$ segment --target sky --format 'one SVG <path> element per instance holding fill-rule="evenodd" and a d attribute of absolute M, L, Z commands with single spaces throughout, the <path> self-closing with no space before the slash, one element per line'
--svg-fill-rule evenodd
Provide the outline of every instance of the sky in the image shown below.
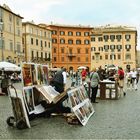
<path fill-rule="evenodd" d="M 87 25 L 94 26 L 104 26 L 108 24 L 114 25 L 122 25 L 133 26 L 137 28 L 138 32 L 138 45 L 137 47 L 140 51 L 140 39 L 139 35 L 140 31 L 140 0 L 0 0 L 0 5 L 1 5 L 5 4 L 9 6 L 12 11 L 17 14 L 18 14 L 24 18 L 23 21 L 32 21 L 32 20 L 37 24 L 42 23 L 51 24 L 51 22 L 55 24 L 82 25 L 89 26 Z"/>

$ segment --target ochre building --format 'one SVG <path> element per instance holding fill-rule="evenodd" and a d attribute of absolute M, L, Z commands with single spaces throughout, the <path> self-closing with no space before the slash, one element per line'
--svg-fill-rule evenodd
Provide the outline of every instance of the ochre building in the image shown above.
<path fill-rule="evenodd" d="M 67 68 L 67 71 L 72 70 L 76 71 L 79 66 L 85 66 L 89 69 L 90 69 L 91 63 L 91 46 L 90 39 L 91 27 L 78 25 L 79 26 L 73 26 L 67 25 L 69 26 L 63 25 L 52 25 L 54 24 L 48 26 L 48 28 L 52 30 L 52 66 L 55 67 L 63 67 Z"/>

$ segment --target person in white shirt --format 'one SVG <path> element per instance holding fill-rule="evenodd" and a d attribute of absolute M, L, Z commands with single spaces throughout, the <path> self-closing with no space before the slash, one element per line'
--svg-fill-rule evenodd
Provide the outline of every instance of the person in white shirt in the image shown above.
<path fill-rule="evenodd" d="M 131 81 L 131 74 L 130 70 L 131 69 L 127 70 L 126 75 L 126 81 L 127 89 L 130 89 L 132 79 Z"/>
<path fill-rule="evenodd" d="M 132 89 L 133 87 L 136 91 L 137 89 L 137 83 L 136 82 L 137 72 L 134 68 L 131 72 L 132 84 Z"/>

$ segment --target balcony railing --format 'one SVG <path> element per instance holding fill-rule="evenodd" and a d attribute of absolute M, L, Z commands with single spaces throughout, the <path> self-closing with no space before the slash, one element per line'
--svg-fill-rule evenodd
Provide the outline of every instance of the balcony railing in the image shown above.
<path fill-rule="evenodd" d="M 67 56 L 70 57 L 76 57 L 76 54 L 72 53 L 68 53 Z"/>

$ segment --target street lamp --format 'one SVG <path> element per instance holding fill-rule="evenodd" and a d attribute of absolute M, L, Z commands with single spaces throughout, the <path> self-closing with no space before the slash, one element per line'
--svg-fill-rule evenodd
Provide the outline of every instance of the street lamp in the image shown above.
<path fill-rule="evenodd" d="M 3 23 L 4 22 L 0 21 L 0 26 L 1 38 L 1 47 L 2 59 L 1 58 L 2 62 L 4 60 L 3 49 Z"/>

